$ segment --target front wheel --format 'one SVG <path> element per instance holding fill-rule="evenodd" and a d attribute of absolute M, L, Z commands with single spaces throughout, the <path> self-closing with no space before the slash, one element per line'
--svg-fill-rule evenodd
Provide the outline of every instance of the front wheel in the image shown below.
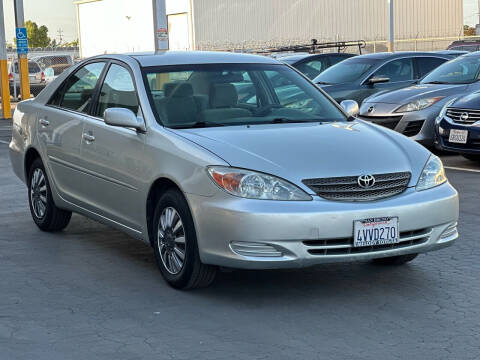
<path fill-rule="evenodd" d="M 408 254 L 406 255 L 402 255 L 390 257 L 381 258 L 373 259 L 372 262 L 376 264 L 383 265 L 402 265 L 411 261 L 415 259 L 418 255 L 419 254 Z"/>
<path fill-rule="evenodd" d="M 203 264 L 200 259 L 198 249 L 197 239 L 192 216 L 187 203 L 182 193 L 175 189 L 170 189 L 163 194 L 156 206 L 153 225 L 154 247 L 156 262 L 163 277 L 172 287 L 180 289 L 190 289 L 209 286 L 213 281 L 216 274 L 216 267 Z"/>
<path fill-rule="evenodd" d="M 31 214 L 34 221 L 41 230 L 51 232 L 63 230 L 69 223 L 73 213 L 57 208 L 53 200 L 50 184 L 43 164 L 40 158 L 37 158 L 32 164 L 29 170 L 28 185 L 28 195 Z"/>
<path fill-rule="evenodd" d="M 474 154 L 462 154 L 462 156 L 469 160 L 477 162 L 480 162 L 480 155 Z"/>

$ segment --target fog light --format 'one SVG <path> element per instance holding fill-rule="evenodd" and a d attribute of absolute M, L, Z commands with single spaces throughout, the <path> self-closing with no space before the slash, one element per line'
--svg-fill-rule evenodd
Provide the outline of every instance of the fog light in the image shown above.
<path fill-rule="evenodd" d="M 457 223 L 453 223 L 447 227 L 441 235 L 440 238 L 441 240 L 449 238 L 454 235 L 458 235 Z"/>
<path fill-rule="evenodd" d="M 274 247 L 268 244 L 263 243 L 245 242 L 231 242 L 230 247 L 233 251 L 239 255 L 245 256 L 256 257 L 280 257 L 283 255 L 281 251 L 278 250 Z"/>
<path fill-rule="evenodd" d="M 438 129 L 439 135 L 443 135 L 442 136 L 445 134 L 445 130 L 440 126 Z"/>

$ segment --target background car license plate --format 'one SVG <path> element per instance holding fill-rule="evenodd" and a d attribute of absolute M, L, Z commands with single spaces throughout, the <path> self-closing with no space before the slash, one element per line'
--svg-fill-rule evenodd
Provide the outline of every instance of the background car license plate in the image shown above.
<path fill-rule="evenodd" d="M 383 217 L 381 218 L 374 218 L 354 221 L 354 247 L 360 247 L 380 245 L 399 243 L 398 221 L 398 217 Z"/>
<path fill-rule="evenodd" d="M 468 130 L 464 130 L 452 129 L 451 128 L 449 138 L 449 142 L 453 143 L 457 143 L 466 144 L 467 142 L 468 134 Z"/>

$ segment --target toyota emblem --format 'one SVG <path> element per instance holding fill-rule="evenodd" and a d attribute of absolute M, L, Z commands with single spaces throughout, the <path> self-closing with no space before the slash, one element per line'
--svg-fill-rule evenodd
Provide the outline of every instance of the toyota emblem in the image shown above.
<path fill-rule="evenodd" d="M 362 175 L 357 178 L 358 185 L 362 188 L 367 189 L 372 188 L 375 184 L 375 177 L 372 175 Z"/>
<path fill-rule="evenodd" d="M 469 118 L 469 113 L 465 112 L 460 115 L 460 120 L 462 120 L 464 122 L 468 120 Z"/>

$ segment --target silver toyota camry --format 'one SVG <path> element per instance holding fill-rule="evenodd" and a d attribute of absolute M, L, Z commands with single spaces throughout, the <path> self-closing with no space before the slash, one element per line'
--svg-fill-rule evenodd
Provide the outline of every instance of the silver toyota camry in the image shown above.
<path fill-rule="evenodd" d="M 457 238 L 458 198 L 456 190 L 448 183 L 441 161 L 420 145 L 393 131 L 355 118 L 359 105 L 348 101 L 339 106 L 297 71 L 275 60 L 264 57 L 226 53 L 190 52 L 166 52 L 161 54 L 114 55 L 91 58 L 66 71 L 34 99 L 19 103 L 14 115 L 10 155 L 14 171 L 27 185 L 32 218 L 42 231 L 60 231 L 68 225 L 72 212 L 79 213 L 123 231 L 152 245 L 161 274 L 174 287 L 184 289 L 205 286 L 212 282 L 218 267 L 258 269 L 303 267 L 327 262 L 370 260 L 383 264 L 403 264 L 415 258 L 417 254 L 448 246 Z"/>

